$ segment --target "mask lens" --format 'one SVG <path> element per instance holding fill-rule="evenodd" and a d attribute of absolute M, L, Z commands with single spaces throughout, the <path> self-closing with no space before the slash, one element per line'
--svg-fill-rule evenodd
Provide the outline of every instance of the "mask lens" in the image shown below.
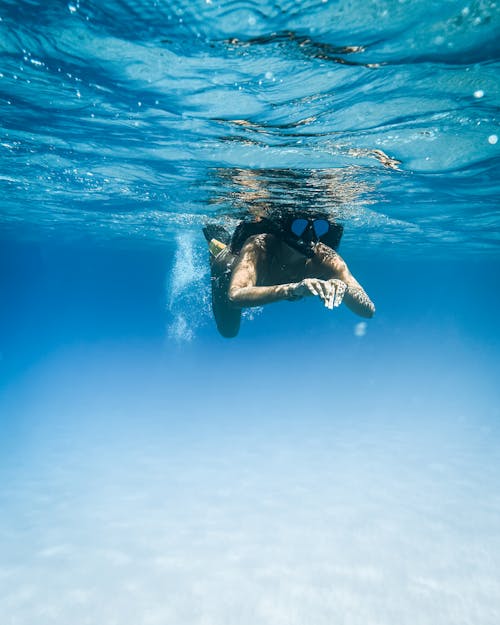
<path fill-rule="evenodd" d="M 313 225 L 315 234 L 319 238 L 326 234 L 329 230 L 329 224 L 327 220 L 321 219 L 316 219 L 318 220 L 314 220 Z"/>
<path fill-rule="evenodd" d="M 293 220 L 290 227 L 291 232 L 297 236 L 297 237 L 301 237 L 304 233 L 308 225 L 308 220 L 300 218 Z"/>

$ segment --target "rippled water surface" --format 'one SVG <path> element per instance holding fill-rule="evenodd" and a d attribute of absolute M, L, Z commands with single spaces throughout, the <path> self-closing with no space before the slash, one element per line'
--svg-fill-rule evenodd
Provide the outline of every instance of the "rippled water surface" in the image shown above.
<path fill-rule="evenodd" d="M 498 71 L 500 12 L 495 2 L 373 0 L 281 2 L 182 1 L 46 2 L 4 0 L 0 6 L 1 206 L 2 227 L 34 236 L 42 230 L 62 228 L 68 235 L 114 236 L 166 240 L 180 228 L 195 228 L 208 217 L 234 217 L 248 211 L 256 193 L 263 202 L 320 203 L 345 220 L 347 237 L 374 245 L 388 238 L 401 245 L 498 251 L 498 121 L 499 89 Z"/>

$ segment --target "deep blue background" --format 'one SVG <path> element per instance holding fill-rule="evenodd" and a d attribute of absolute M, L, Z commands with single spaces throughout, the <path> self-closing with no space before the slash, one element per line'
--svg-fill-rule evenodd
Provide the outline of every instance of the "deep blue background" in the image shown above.
<path fill-rule="evenodd" d="M 55 241 L 34 243 L 4 240 L 1 247 L 0 282 L 3 304 L 0 320 L 1 370 L 3 381 L 16 381 L 31 367 L 70 347 L 93 346 L 108 343 L 115 349 L 126 349 L 130 345 L 146 345 L 149 353 L 191 363 L 193 375 L 209 378 L 213 369 L 207 362 L 231 359 L 250 376 L 257 375 L 266 380 L 272 379 L 272 363 L 281 369 L 296 366 L 300 372 L 290 379 L 281 375 L 280 385 L 316 377 L 318 386 L 324 383 L 324 362 L 332 372 L 331 380 L 345 377 L 353 388 L 362 383 L 368 372 L 382 384 L 385 379 L 384 371 L 413 372 L 416 389 L 425 380 L 437 392 L 453 372 L 471 376 L 471 387 L 456 390 L 474 397 L 481 377 L 494 380 L 497 374 L 499 337 L 496 314 L 500 297 L 494 286 L 499 264 L 490 258 L 398 258 L 387 253 L 367 261 L 366 256 L 349 259 L 349 250 L 342 250 L 353 272 L 363 284 L 378 307 L 375 317 L 367 322 L 366 336 L 355 337 L 354 327 L 360 320 L 344 307 L 330 313 L 313 300 L 268 306 L 253 320 L 244 320 L 239 337 L 229 341 L 219 337 L 199 297 L 201 322 L 191 343 L 169 339 L 167 330 L 171 315 L 166 303 L 174 250 L 160 246 L 104 245 L 91 241 L 66 244 Z M 170 382 L 174 387 L 179 370 L 173 370 Z M 429 374 L 438 369 L 440 378 Z M 393 391 L 404 396 L 403 389 Z"/>

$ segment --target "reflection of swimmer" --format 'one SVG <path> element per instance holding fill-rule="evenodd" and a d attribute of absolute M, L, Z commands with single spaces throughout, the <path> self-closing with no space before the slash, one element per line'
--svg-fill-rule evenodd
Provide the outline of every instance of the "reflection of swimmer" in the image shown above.
<path fill-rule="evenodd" d="M 361 286 L 351 274 L 345 262 L 335 250 L 339 243 L 343 228 L 323 213 L 295 212 L 241 223 L 237 228 L 231 240 L 227 232 L 219 226 L 206 226 L 203 231 L 209 244 L 212 275 L 212 298 L 213 310 L 219 332 L 227 338 L 236 336 L 239 330 L 242 308 L 257 306 L 284 300 L 294 301 L 309 296 L 318 296 L 328 309 L 336 308 L 343 302 L 355 313 L 363 317 L 373 317 L 375 307 Z"/>

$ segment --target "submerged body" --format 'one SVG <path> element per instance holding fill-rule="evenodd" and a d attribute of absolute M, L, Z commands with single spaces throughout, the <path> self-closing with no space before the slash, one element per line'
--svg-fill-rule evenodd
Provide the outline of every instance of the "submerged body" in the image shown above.
<path fill-rule="evenodd" d="M 249 237 L 238 255 L 232 254 L 228 247 L 211 259 L 212 269 L 212 297 L 214 313 L 219 331 L 224 337 L 235 337 L 239 330 L 242 308 L 258 306 L 284 300 L 294 301 L 307 296 L 318 296 L 327 308 L 331 309 L 338 306 L 344 301 L 348 308 L 358 315 L 368 318 L 373 316 L 375 308 L 367 294 L 350 272 L 345 262 L 336 251 L 319 241 L 312 246 L 311 253 L 307 256 L 293 248 L 284 240 L 269 232 Z"/>

